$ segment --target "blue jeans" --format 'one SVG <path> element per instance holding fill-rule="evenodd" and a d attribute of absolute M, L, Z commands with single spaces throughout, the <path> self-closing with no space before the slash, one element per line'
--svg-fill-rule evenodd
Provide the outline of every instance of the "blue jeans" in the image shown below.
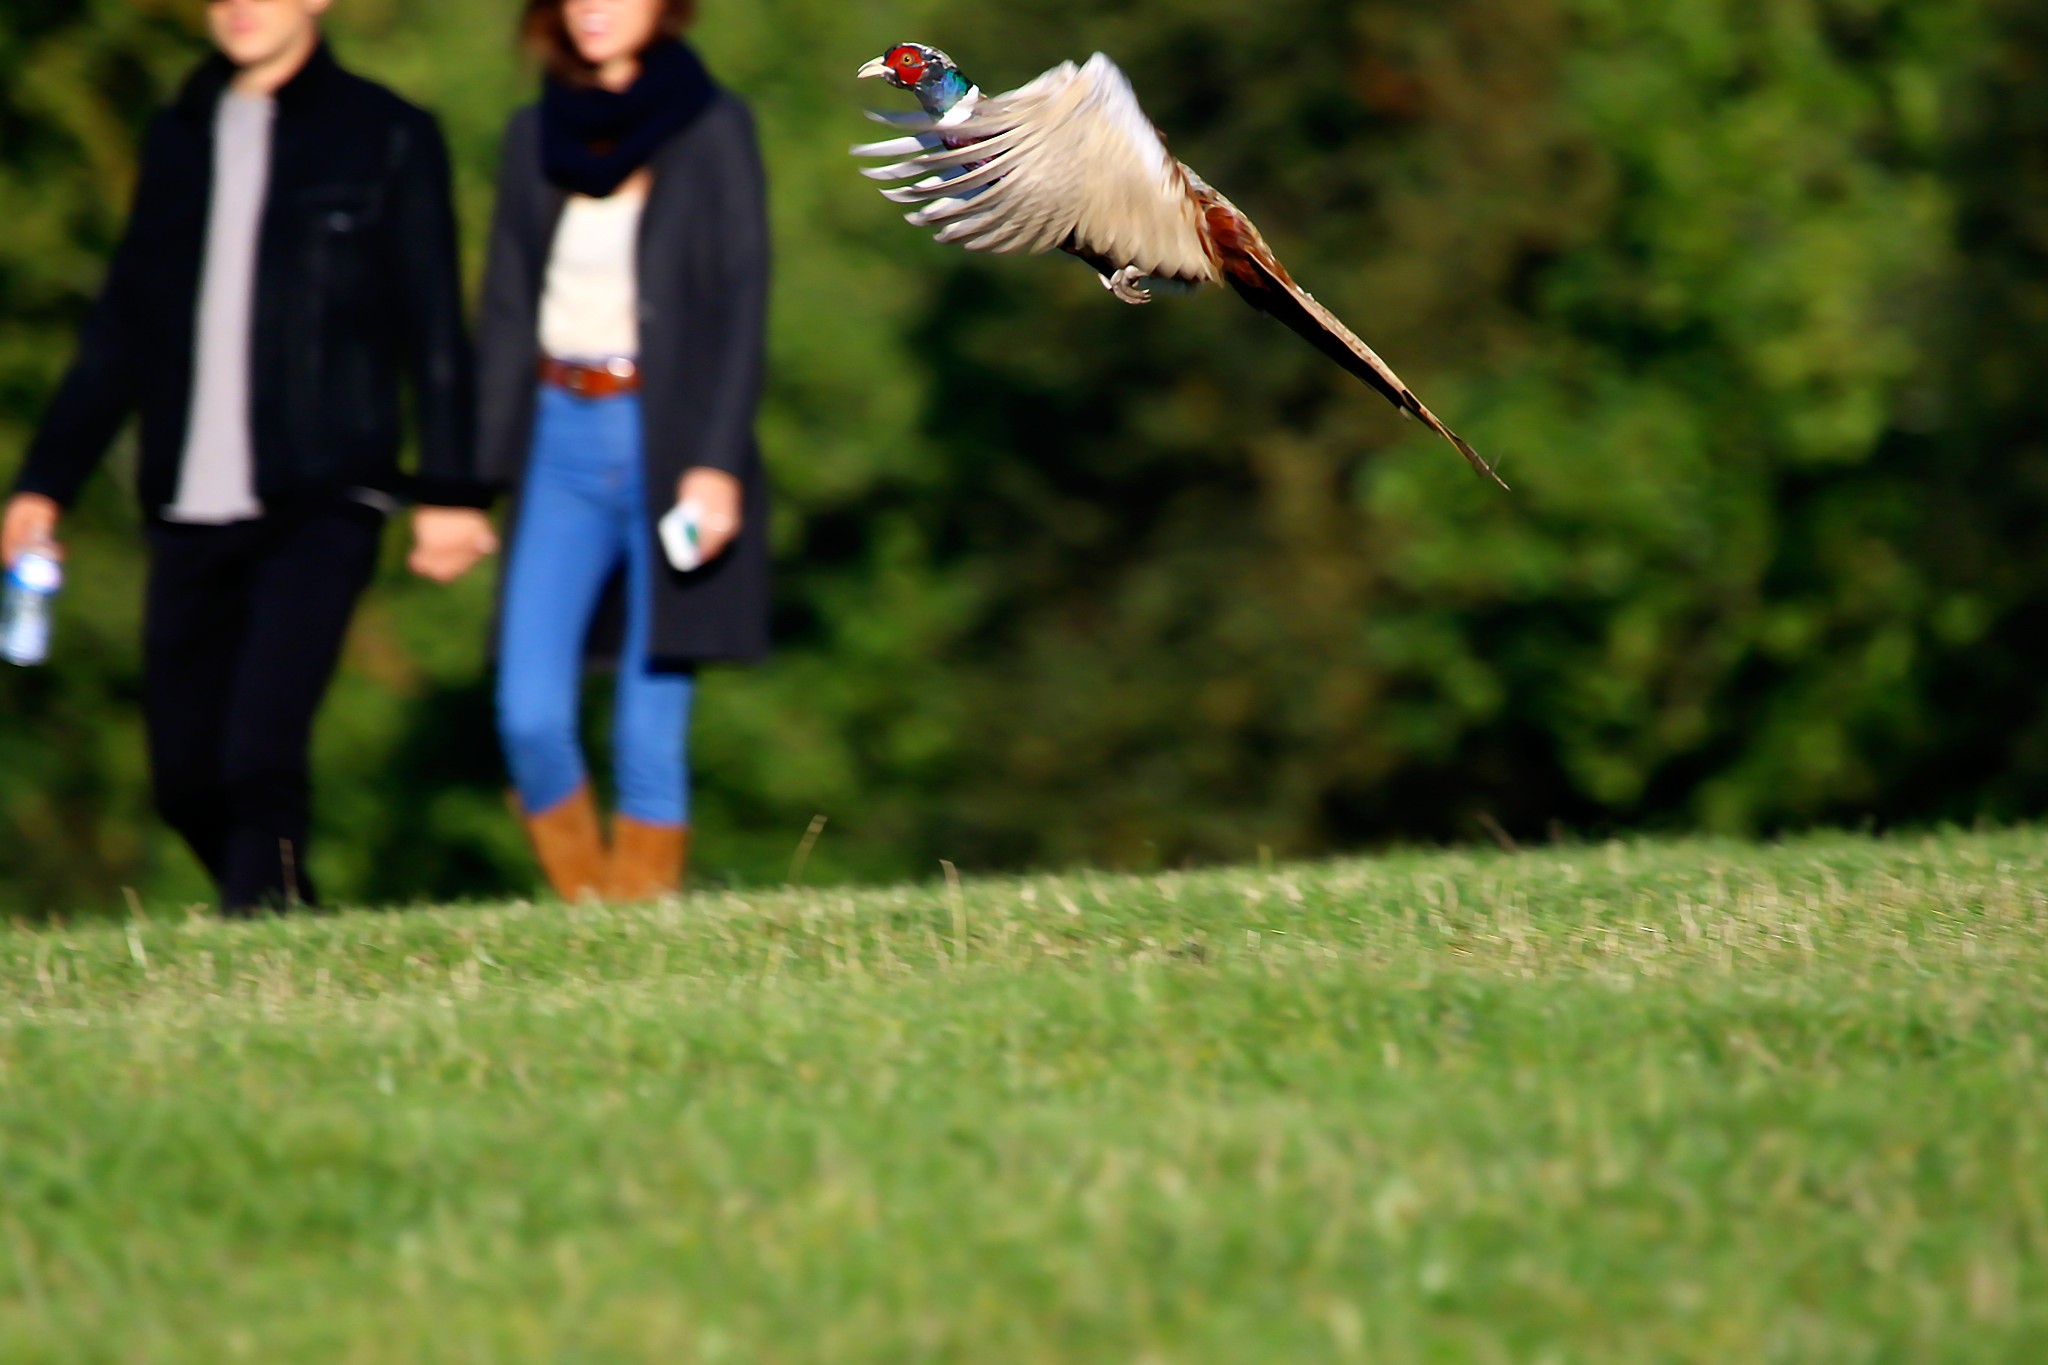
<path fill-rule="evenodd" d="M 503 596 L 497 710 L 500 737 L 525 811 L 544 813 L 574 794 L 588 778 L 577 732 L 586 633 L 605 586 L 616 568 L 625 567 L 626 629 L 617 677 L 613 740 L 618 811 L 644 823 L 677 827 L 689 823 L 688 733 L 694 682 L 688 673 L 651 671 L 648 650 L 656 551 L 644 505 L 640 400 L 634 395 L 588 401 L 551 386 L 542 386 L 530 465 L 523 485 Z"/>

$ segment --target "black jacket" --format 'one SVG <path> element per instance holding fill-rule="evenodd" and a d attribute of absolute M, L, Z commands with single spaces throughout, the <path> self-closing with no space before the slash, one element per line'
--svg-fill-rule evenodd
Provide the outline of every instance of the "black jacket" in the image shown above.
<path fill-rule="evenodd" d="M 714 467 L 739 477 L 745 489 L 744 529 L 719 559 L 689 575 L 674 573 L 658 553 L 651 652 L 663 664 L 753 660 L 769 647 L 768 494 L 754 429 L 764 364 L 769 246 L 764 177 L 750 114 L 734 96 L 722 91 L 706 112 L 664 144 L 650 163 L 654 180 L 639 228 L 638 279 L 646 493 L 649 527 L 673 505 L 678 481 L 689 467 Z M 547 262 L 567 196 L 543 177 L 537 111 L 516 114 L 506 136 L 479 326 L 480 394 L 479 471 L 495 481 L 518 485 L 530 455 L 537 395 L 538 320 Z M 594 631 L 594 649 L 606 647 L 607 631 Z M 506 559 L 520 553 L 516 530 Z"/>
<path fill-rule="evenodd" d="M 324 45 L 277 95 L 269 189 L 260 231 L 253 317 L 251 417 L 257 495 L 268 507 L 374 489 L 437 504 L 484 506 L 489 492 L 472 477 L 473 370 L 462 318 L 457 240 L 445 143 L 432 116 L 338 66 Z M 99 301 L 84 327 L 78 354 L 29 451 L 16 488 L 71 503 L 131 410 L 141 415 L 140 498 L 152 512 L 175 499 L 194 378 L 195 327 L 211 190 L 215 112 L 234 69 L 218 55 L 203 64 L 147 133 L 132 213 Z M 419 473 L 400 473 L 402 377 L 410 380 L 420 439 Z"/>

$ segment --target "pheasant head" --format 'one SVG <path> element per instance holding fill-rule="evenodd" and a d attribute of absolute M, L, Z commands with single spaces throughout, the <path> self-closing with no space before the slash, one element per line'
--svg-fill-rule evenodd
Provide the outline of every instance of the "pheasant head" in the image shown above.
<path fill-rule="evenodd" d="M 891 85 L 915 93 L 926 112 L 934 118 L 942 117 L 975 89 L 947 54 L 924 44 L 902 42 L 866 63 L 857 73 L 859 78 L 880 77 Z"/>

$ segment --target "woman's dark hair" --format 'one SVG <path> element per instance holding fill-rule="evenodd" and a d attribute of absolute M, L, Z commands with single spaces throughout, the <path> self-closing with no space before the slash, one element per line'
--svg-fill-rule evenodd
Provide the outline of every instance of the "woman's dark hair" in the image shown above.
<path fill-rule="evenodd" d="M 566 0 L 527 0 L 521 24 L 521 36 L 525 46 L 544 63 L 549 73 L 557 80 L 572 86 L 588 86 L 595 82 L 595 69 L 582 58 L 568 30 L 565 16 Z M 696 0 L 664 0 L 662 13 L 657 28 L 657 36 L 679 35 L 695 18 Z"/>

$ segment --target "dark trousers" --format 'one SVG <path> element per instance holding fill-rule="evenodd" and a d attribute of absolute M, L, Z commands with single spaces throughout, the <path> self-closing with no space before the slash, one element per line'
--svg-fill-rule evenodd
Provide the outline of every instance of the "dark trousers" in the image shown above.
<path fill-rule="evenodd" d="M 309 747 L 314 716 L 331 680 L 352 613 L 376 566 L 383 517 L 370 507 L 349 504 L 285 513 L 223 527 L 154 522 L 149 530 L 151 557 L 145 620 L 145 705 L 155 795 L 162 816 L 184 838 L 216 882 L 225 913 L 244 914 L 314 902 L 305 853 L 310 813 Z"/>

